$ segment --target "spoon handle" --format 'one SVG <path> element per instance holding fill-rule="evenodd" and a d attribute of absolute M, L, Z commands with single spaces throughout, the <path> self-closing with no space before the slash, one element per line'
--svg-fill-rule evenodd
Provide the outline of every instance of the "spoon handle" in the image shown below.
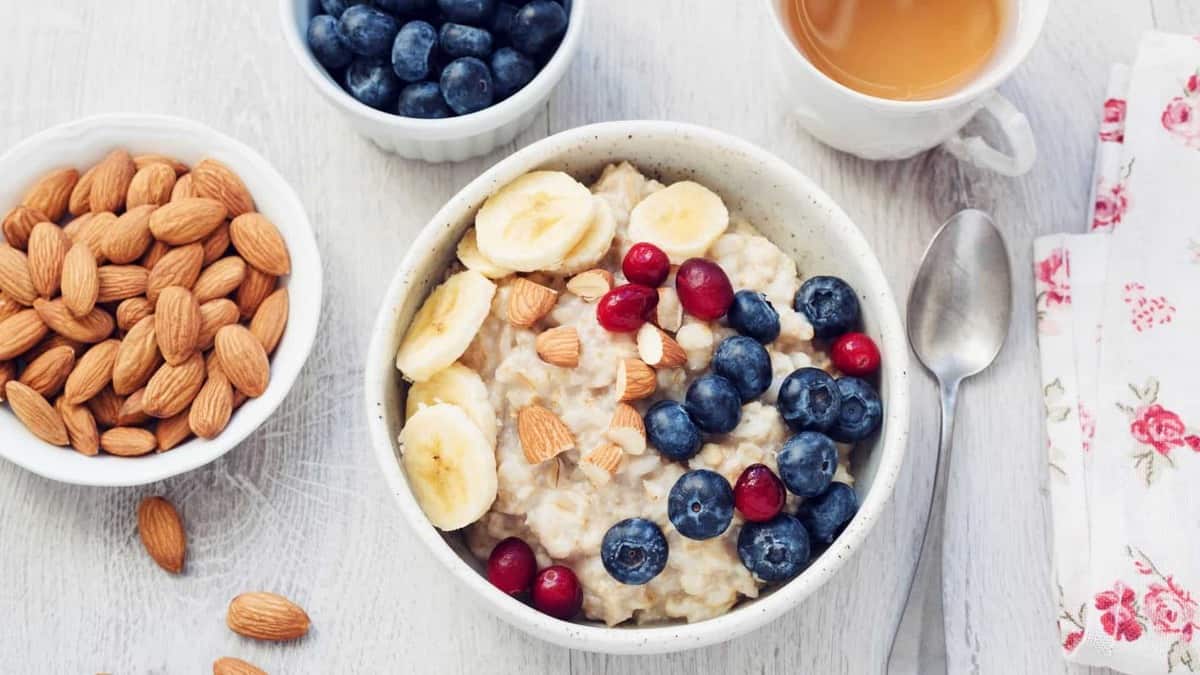
<path fill-rule="evenodd" d="M 887 671 L 889 675 L 944 675 L 947 671 L 942 584 L 943 580 L 943 549 L 947 474 L 949 465 L 959 381 L 941 383 L 941 428 L 932 496 L 916 570 L 908 591 L 905 608 L 891 646 Z"/>

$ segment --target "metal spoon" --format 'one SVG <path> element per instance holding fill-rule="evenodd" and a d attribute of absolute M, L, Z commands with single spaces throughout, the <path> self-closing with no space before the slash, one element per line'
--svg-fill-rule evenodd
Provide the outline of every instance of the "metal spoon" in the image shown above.
<path fill-rule="evenodd" d="M 887 666 L 889 675 L 941 675 L 947 672 L 942 583 L 943 532 L 945 516 L 946 487 L 958 387 L 963 380 L 984 370 L 996 357 L 1007 335 L 1011 312 L 1011 274 L 1008 256 L 1002 236 L 987 213 L 970 209 L 955 214 L 942 226 L 927 249 L 912 288 L 908 305 L 908 335 L 914 352 L 939 383 L 941 398 L 941 429 L 933 491 L 916 572 L 909 589 L 905 609 L 892 644 Z"/>

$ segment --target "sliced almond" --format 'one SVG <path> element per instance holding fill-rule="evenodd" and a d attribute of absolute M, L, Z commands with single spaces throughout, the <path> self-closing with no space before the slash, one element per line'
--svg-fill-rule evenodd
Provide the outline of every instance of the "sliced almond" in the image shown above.
<path fill-rule="evenodd" d="M 76 183 L 71 192 L 68 199 L 68 212 L 74 216 L 80 216 L 91 211 L 90 202 L 90 193 L 96 169 L 94 166 L 84 172 Z"/>
<path fill-rule="evenodd" d="M 36 310 L 26 309 L 0 322 L 0 361 L 7 361 L 23 354 L 33 348 L 47 333 L 49 329 Z"/>
<path fill-rule="evenodd" d="M 223 223 L 227 214 L 226 207 L 216 200 L 198 197 L 193 197 L 171 202 L 154 210 L 150 217 L 149 226 L 155 238 L 172 245 L 185 245 L 204 239 Z"/>
<path fill-rule="evenodd" d="M 213 664 L 213 675 L 267 675 L 266 671 L 264 671 L 245 661 L 237 658 L 227 656 L 217 659 Z"/>
<path fill-rule="evenodd" d="M 231 245 L 231 242 L 228 223 L 224 223 L 215 230 L 201 242 L 204 250 L 204 265 L 210 265 L 224 256 L 228 251 Z"/>
<path fill-rule="evenodd" d="M 121 301 L 116 310 L 116 321 L 119 329 L 127 331 L 144 318 L 153 314 L 153 306 L 145 297 L 134 297 Z"/>
<path fill-rule="evenodd" d="M 92 187 L 89 193 L 89 206 L 93 212 L 117 212 L 124 207 L 128 189 L 137 169 L 129 153 L 122 149 L 112 150 L 96 167 L 92 180 Z"/>
<path fill-rule="evenodd" d="M 196 352 L 201 325 L 200 307 L 192 293 L 188 289 L 177 286 L 171 286 L 162 290 L 157 300 L 154 318 L 157 344 L 167 364 L 177 366 L 186 361 Z"/>
<path fill-rule="evenodd" d="M 621 448 L 613 443 L 603 443 L 582 457 L 578 465 L 583 472 L 594 485 L 601 486 L 607 484 L 618 471 L 624 454 Z"/>
<path fill-rule="evenodd" d="M 643 418 L 634 407 L 626 403 L 618 402 L 613 416 L 605 433 L 607 438 L 618 445 L 627 453 L 631 455 L 640 455 L 644 453 L 647 447 L 646 434 Z"/>
<path fill-rule="evenodd" d="M 517 421 L 518 436 L 527 462 L 531 464 L 537 464 L 554 457 L 575 447 L 575 437 L 571 430 L 560 418 L 547 408 L 536 405 L 529 405 L 518 410 Z"/>
<path fill-rule="evenodd" d="M 92 398 L 111 383 L 114 365 L 120 341 L 113 339 L 96 344 L 81 356 L 65 382 L 64 395 L 68 403 L 79 405 Z"/>
<path fill-rule="evenodd" d="M 9 380 L 5 386 L 6 398 L 13 412 L 32 434 L 46 442 L 58 446 L 67 446 L 69 441 L 66 429 L 59 414 L 42 395 L 21 382 Z"/>
<path fill-rule="evenodd" d="M 0 225 L 0 229 L 3 233 L 5 242 L 15 248 L 22 250 L 26 250 L 30 234 L 37 223 L 50 220 L 42 211 L 26 206 L 17 206 L 7 213 Z"/>
<path fill-rule="evenodd" d="M 230 256 L 218 260 L 207 267 L 201 273 L 192 289 L 197 301 L 203 303 L 211 300 L 228 296 L 240 286 L 245 277 L 246 271 L 246 265 L 243 259 L 237 256 Z"/>
<path fill-rule="evenodd" d="M 230 224 L 230 238 L 233 246 L 249 265 L 263 272 L 278 276 L 289 274 L 291 270 L 289 253 L 285 241 L 276 226 L 260 213 L 252 212 L 237 216 Z"/>
<path fill-rule="evenodd" d="M 550 364 L 567 368 L 573 368 L 578 366 L 580 354 L 580 341 L 577 329 L 572 326 L 561 326 L 544 331 L 537 336 L 535 343 L 536 350 L 541 359 Z"/>
<path fill-rule="evenodd" d="M 154 240 L 153 236 L 149 228 L 150 217 L 156 207 L 152 205 L 143 205 L 135 207 L 131 207 L 108 227 L 102 242 L 103 252 L 106 258 L 113 263 L 122 264 L 132 263 L 143 256 Z"/>
<path fill-rule="evenodd" d="M 82 454 L 89 456 L 93 456 L 99 453 L 99 432 L 93 414 L 86 406 L 69 404 L 64 397 L 60 396 L 55 403 L 55 408 L 62 420 L 67 431 L 71 447 Z"/>
<path fill-rule="evenodd" d="M 246 327 L 237 324 L 222 327 L 216 334 L 214 347 L 221 369 L 235 388 L 252 398 L 260 396 L 265 392 L 269 383 L 270 369 L 269 361 L 263 346 Z"/>
<path fill-rule="evenodd" d="M 85 316 L 93 310 L 99 296 L 99 280 L 98 269 L 94 254 L 88 246 L 83 244 L 76 244 L 71 246 L 64 259 L 61 283 L 62 300 L 67 309 L 76 317 Z"/>
<path fill-rule="evenodd" d="M 513 326 L 528 328 L 549 313 L 554 307 L 557 301 L 558 293 L 552 289 L 524 278 L 517 278 L 510 287 L 507 311 L 507 319 Z"/>
<path fill-rule="evenodd" d="M 160 496 L 144 498 L 137 508 L 137 519 L 139 534 L 144 547 L 149 555 L 162 569 L 174 574 L 180 573 L 183 569 L 186 553 L 186 535 L 181 518 L 172 503 Z"/>
<path fill-rule="evenodd" d="M 683 312 L 681 303 L 675 289 L 670 287 L 658 287 L 659 302 L 656 307 L 655 323 L 663 330 L 671 332 L 678 331 L 682 324 Z"/>
<path fill-rule="evenodd" d="M 197 164 L 191 171 L 192 188 L 197 196 L 213 198 L 222 203 L 233 218 L 255 210 L 255 203 L 244 183 L 232 169 L 217 160 L 206 158 Z"/>
<path fill-rule="evenodd" d="M 197 339 L 197 348 L 201 350 L 208 350 L 213 346 L 217 332 L 225 326 L 237 323 L 239 318 L 239 312 L 236 304 L 231 300 L 223 298 L 207 302 L 200 306 L 201 324 Z"/>
<path fill-rule="evenodd" d="M 613 287 L 613 276 L 609 271 L 602 269 L 593 269 L 581 273 L 568 280 L 565 288 L 588 303 L 599 299 Z"/>
<path fill-rule="evenodd" d="M 176 447 L 191 436 L 191 432 L 189 424 L 189 411 L 186 409 L 177 415 L 159 420 L 155 426 L 155 435 L 157 442 L 157 451 L 161 453 L 168 451 Z"/>
<path fill-rule="evenodd" d="M 111 387 L 107 387 L 87 402 L 87 406 L 98 426 L 102 428 L 109 428 L 118 426 L 119 413 L 124 402 L 124 398 L 116 394 Z"/>
<path fill-rule="evenodd" d="M 98 285 L 97 303 L 104 303 L 114 302 L 144 295 L 147 291 L 149 279 L 149 272 L 143 267 L 139 265 L 104 265 L 97 269 Z"/>
<path fill-rule="evenodd" d="M 118 412 L 117 419 L 118 426 L 126 427 L 131 426 L 142 426 L 152 418 L 144 412 L 144 389 L 139 389 L 125 398 Z"/>
<path fill-rule="evenodd" d="M 173 172 L 176 176 L 181 176 L 188 173 L 189 169 L 187 165 L 181 161 L 175 158 L 166 155 L 153 153 L 145 153 L 134 156 L 133 159 L 135 166 L 139 171 L 153 164 L 163 164 L 172 168 Z"/>
<path fill-rule="evenodd" d="M 193 189 L 192 177 L 189 172 L 178 177 L 171 193 L 170 202 L 174 202 L 190 198 L 196 196 Z"/>
<path fill-rule="evenodd" d="M 155 435 L 148 430 L 138 427 L 125 427 L 117 426 L 103 432 L 100 437 L 100 448 L 112 455 L 127 457 L 140 456 L 153 452 L 157 445 Z"/>
<path fill-rule="evenodd" d="M 637 331 L 636 342 L 639 355 L 642 361 L 657 369 L 681 367 L 687 360 L 687 354 L 675 340 L 661 329 L 647 322 Z"/>
<path fill-rule="evenodd" d="M 260 305 L 276 288 L 277 277 L 266 273 L 252 267 L 247 267 L 245 278 L 237 290 L 236 301 L 242 319 L 249 319 L 254 315 Z"/>
<path fill-rule="evenodd" d="M 169 286 L 180 286 L 188 289 L 192 288 L 200 274 L 203 260 L 203 247 L 199 244 L 192 244 L 170 250 L 155 264 L 149 275 L 146 294 L 149 301 L 155 303 L 161 290 Z"/>
<path fill-rule="evenodd" d="M 654 394 L 657 387 L 657 378 L 654 369 L 639 359 L 627 358 L 619 362 L 616 380 L 617 394 L 618 401 L 628 401 L 644 399 Z"/>
<path fill-rule="evenodd" d="M 113 389 L 117 394 L 128 395 L 143 387 L 161 364 L 162 359 L 158 348 L 154 317 L 149 315 L 144 317 L 129 330 L 120 343 L 113 366 Z"/>
<path fill-rule="evenodd" d="M 150 245 L 142 257 L 140 262 L 142 266 L 149 270 L 153 269 L 172 247 L 161 241 L 155 240 Z"/>
<path fill-rule="evenodd" d="M 75 366 L 76 358 L 75 352 L 70 346 L 60 346 L 45 352 L 28 363 L 18 380 L 30 387 L 48 399 L 53 398 L 61 389 Z"/>
<path fill-rule="evenodd" d="M 203 357 L 198 353 L 193 353 L 188 360 L 177 366 L 166 364 L 162 365 L 149 380 L 143 398 L 143 407 L 147 414 L 160 419 L 171 417 L 184 411 L 191 403 L 203 385 L 206 378 L 206 370 Z"/>
<path fill-rule="evenodd" d="M 26 254 L 19 250 L 7 245 L 0 245 L 0 290 L 13 299 L 27 306 L 31 305 L 38 294 L 33 283 Z"/>
<path fill-rule="evenodd" d="M 160 206 L 168 202 L 176 180 L 176 171 L 166 164 L 153 163 L 138 169 L 131 182 L 127 193 L 126 204 L 127 209 L 145 205 Z"/>
<path fill-rule="evenodd" d="M 59 221 L 67 212 L 70 196 L 79 178 L 79 172 L 73 168 L 61 168 L 49 172 L 40 177 L 25 194 L 21 201 L 22 205 L 38 211 L 45 215 L 47 220 L 55 222 Z"/>
<path fill-rule="evenodd" d="M 25 309 L 25 307 L 7 295 L 0 291 L 0 322 L 12 316 Z"/>
<path fill-rule="evenodd" d="M 207 380 L 192 403 L 189 414 L 189 427 L 196 436 L 203 438 L 214 438 L 224 430 L 230 418 L 233 408 L 233 388 L 224 373 L 218 368 L 209 372 Z"/>
<path fill-rule="evenodd" d="M 308 631 L 311 621 L 302 608 L 280 595 L 264 592 L 254 592 L 240 594 L 232 600 L 227 611 L 226 623 L 231 630 L 243 636 L 262 640 L 279 641 L 292 640 L 304 636 Z"/>
<path fill-rule="evenodd" d="M 289 315 L 289 297 L 287 288 L 280 288 L 267 297 L 259 306 L 250 323 L 249 330 L 259 341 L 268 355 L 272 354 L 278 345 L 286 327 Z"/>
<path fill-rule="evenodd" d="M 42 297 L 49 299 L 58 294 L 66 254 L 71 242 L 57 225 L 49 222 L 43 222 L 36 225 L 30 235 L 28 246 L 28 263 L 31 280 L 37 293 Z"/>

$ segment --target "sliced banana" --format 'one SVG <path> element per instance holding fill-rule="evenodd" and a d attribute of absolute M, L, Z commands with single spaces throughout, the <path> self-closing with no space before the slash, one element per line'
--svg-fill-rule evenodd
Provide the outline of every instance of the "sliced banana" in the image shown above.
<path fill-rule="evenodd" d="M 402 342 L 397 355 L 396 364 L 406 377 L 416 382 L 422 382 L 456 361 L 468 348 L 490 311 L 492 301 L 497 286 L 477 271 L 466 270 L 450 277 L 431 293 L 415 316 Z"/>
<path fill-rule="evenodd" d="M 456 250 L 457 256 L 461 263 L 467 268 L 478 272 L 490 279 L 500 279 L 514 274 L 514 270 L 498 265 L 482 254 L 478 249 L 476 232 L 473 228 L 468 230 L 459 243 Z"/>
<path fill-rule="evenodd" d="M 549 269 L 560 264 L 585 235 L 592 221 L 595 203 L 589 190 L 568 174 L 552 171 L 535 171 L 519 177 L 488 198 L 476 215 L 477 246 L 485 257 L 501 266 L 524 272 L 529 272 Z"/>
<path fill-rule="evenodd" d="M 547 270 L 556 274 L 571 275 L 593 268 L 607 255 L 616 232 L 617 223 L 613 209 L 605 197 L 595 196 L 594 214 L 587 232 L 561 263 Z"/>
<path fill-rule="evenodd" d="M 461 408 L 483 433 L 484 437 L 494 446 L 497 435 L 497 421 L 495 411 L 490 401 L 487 389 L 480 375 L 470 368 L 456 362 L 435 374 L 426 381 L 413 384 L 408 393 L 406 408 L 406 417 L 411 418 L 423 408 L 440 403 L 452 404 Z"/>
<path fill-rule="evenodd" d="M 400 434 L 402 464 L 415 497 L 434 527 L 447 531 L 457 530 L 476 521 L 489 510 L 496 497 L 498 486 L 496 461 L 492 446 L 462 408 L 448 403 L 441 403 L 421 409 L 408 420 Z"/>
<path fill-rule="evenodd" d="M 688 258 L 702 256 L 729 226 L 729 212 L 720 197 L 704 186 L 690 181 L 680 181 L 651 194 L 636 205 L 630 215 L 629 237 L 632 242 L 650 242 L 667 252 L 672 264 L 680 264 Z"/>

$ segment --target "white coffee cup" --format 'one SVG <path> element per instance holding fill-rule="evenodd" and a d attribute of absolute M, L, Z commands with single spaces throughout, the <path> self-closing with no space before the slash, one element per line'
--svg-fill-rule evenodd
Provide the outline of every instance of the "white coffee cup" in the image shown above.
<path fill-rule="evenodd" d="M 1028 120 L 1012 103 L 995 90 L 1025 58 L 1042 31 L 1050 0 L 1013 0 L 1015 21 L 1011 21 L 992 60 L 971 82 L 948 96 L 930 100 L 902 101 L 875 97 L 853 90 L 825 75 L 809 62 L 789 32 L 785 13 L 787 0 L 768 0 L 773 17 L 778 84 L 800 124 L 819 140 L 835 148 L 870 160 L 903 159 L 940 145 L 958 158 L 1007 176 L 1026 174 L 1036 160 L 1036 146 Z M 979 136 L 965 136 L 961 129 L 981 111 L 991 115 L 1006 138 L 1008 151 L 998 149 Z"/>

